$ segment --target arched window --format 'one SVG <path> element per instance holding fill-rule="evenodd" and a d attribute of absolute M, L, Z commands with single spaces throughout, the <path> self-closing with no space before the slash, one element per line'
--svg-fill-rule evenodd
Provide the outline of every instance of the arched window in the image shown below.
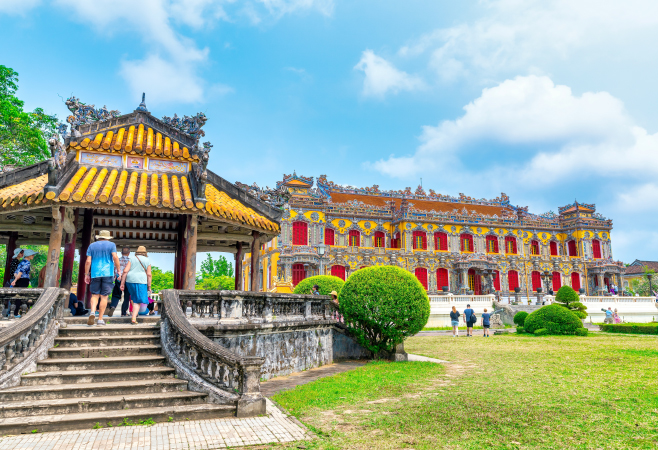
<path fill-rule="evenodd" d="M 537 240 L 532 240 L 530 243 L 530 251 L 531 255 L 536 256 L 537 256 L 540 254 L 540 250 L 539 243 Z"/>
<path fill-rule="evenodd" d="M 293 264 L 292 268 L 293 284 L 295 286 L 300 282 L 306 278 L 306 272 L 303 264 L 297 263 L 298 264 Z"/>
<path fill-rule="evenodd" d="M 461 246 L 461 251 L 464 252 L 474 252 L 473 237 L 472 235 L 468 234 L 465 233 L 460 236 Z"/>
<path fill-rule="evenodd" d="M 542 287 L 541 279 L 541 275 L 539 271 L 532 271 L 531 275 L 532 285 L 532 289 L 533 291 L 537 291 L 537 289 Z"/>
<path fill-rule="evenodd" d="M 400 241 L 400 232 L 396 232 L 391 240 L 391 248 L 395 248 L 399 249 L 400 247 L 401 242 Z"/>
<path fill-rule="evenodd" d="M 354 247 L 359 247 L 360 245 L 360 232 L 356 230 L 350 230 L 349 233 L 349 246 Z"/>
<path fill-rule="evenodd" d="M 555 293 L 559 290 L 562 285 L 560 272 L 556 272 L 558 271 L 552 273 L 552 288 Z"/>
<path fill-rule="evenodd" d="M 516 238 L 512 236 L 507 236 L 506 238 L 505 236 L 505 241 L 506 253 L 509 254 L 517 254 L 517 247 Z"/>
<path fill-rule="evenodd" d="M 440 291 L 444 287 L 448 287 L 449 289 L 449 285 L 448 270 L 444 268 L 441 268 L 437 269 L 437 287 Z"/>
<path fill-rule="evenodd" d="M 346 270 L 344 266 L 336 265 L 335 265 L 331 267 L 331 275 L 340 278 L 344 281 L 345 281 L 346 277 Z"/>
<path fill-rule="evenodd" d="M 550 255 L 553 256 L 558 256 L 559 254 L 558 250 L 558 246 L 557 242 L 553 241 L 551 241 L 550 244 Z"/>
<path fill-rule="evenodd" d="M 577 291 L 581 289 L 581 285 L 580 274 L 575 272 L 574 271 L 571 275 L 571 284 L 573 289 Z"/>
<path fill-rule="evenodd" d="M 334 230 L 329 228 L 325 228 L 325 245 L 331 246 L 335 245 L 335 232 Z"/>
<path fill-rule="evenodd" d="M 490 235 L 486 237 L 486 249 L 487 253 L 492 253 L 497 254 L 498 252 L 498 239 L 496 236 Z"/>
<path fill-rule="evenodd" d="M 493 278 L 494 289 L 495 291 L 499 291 L 501 290 L 500 279 L 500 275 L 498 270 L 497 270 L 495 271 L 494 272 L 494 280 Z"/>
<path fill-rule="evenodd" d="M 421 231 L 414 231 L 413 234 L 413 249 L 421 249 L 426 250 L 427 248 L 427 242 L 426 233 Z"/>
<path fill-rule="evenodd" d="M 600 259 L 602 258 L 601 253 L 601 245 L 599 240 L 594 239 L 592 242 L 593 257 L 596 259 Z"/>
<path fill-rule="evenodd" d="M 305 222 L 293 222 L 293 234 L 292 245 L 308 245 L 308 224 Z"/>
<path fill-rule="evenodd" d="M 518 272 L 515 270 L 511 270 L 509 271 L 508 272 L 508 280 L 509 290 L 510 292 L 514 291 L 515 288 L 519 287 L 519 281 Z"/>
<path fill-rule="evenodd" d="M 442 232 L 436 232 L 434 235 L 435 246 L 435 250 L 443 251 L 447 251 L 448 249 L 448 238 L 446 233 Z"/>
<path fill-rule="evenodd" d="M 374 233 L 373 244 L 374 242 L 374 247 L 384 248 L 385 246 L 386 237 L 384 232 L 378 231 Z"/>
<path fill-rule="evenodd" d="M 428 284 L 427 269 L 425 268 L 416 268 L 415 271 L 415 275 L 418 280 L 423 286 L 426 291 L 428 288 Z"/>
<path fill-rule="evenodd" d="M 571 240 L 567 242 L 568 252 L 568 256 L 572 257 L 576 257 L 580 255 L 578 255 L 578 251 L 577 244 L 575 240 Z"/>

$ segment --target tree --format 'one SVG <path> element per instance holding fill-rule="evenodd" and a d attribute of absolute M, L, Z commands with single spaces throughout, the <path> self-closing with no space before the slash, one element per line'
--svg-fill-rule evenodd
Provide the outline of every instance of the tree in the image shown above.
<path fill-rule="evenodd" d="M 341 289 L 339 296 L 340 311 L 343 315 L 348 329 L 358 342 L 366 348 L 376 354 L 382 351 L 390 352 L 406 338 L 419 332 L 427 323 L 430 312 L 429 299 L 425 290 L 416 277 L 406 270 L 393 266 L 374 266 L 358 270 L 349 277 Z"/>
<path fill-rule="evenodd" d="M 201 263 L 196 279 L 196 288 L 200 290 L 233 290 L 235 287 L 235 281 L 233 277 L 234 273 L 232 264 L 230 264 L 224 256 L 219 255 L 217 259 L 213 259 L 211 255 L 207 254 L 206 260 Z"/>
<path fill-rule="evenodd" d="M 235 279 L 231 277 L 227 276 L 216 276 L 214 277 L 208 277 L 204 278 L 199 282 L 197 279 L 196 290 L 235 290 Z"/>
<path fill-rule="evenodd" d="M 578 318 L 583 319 L 587 317 L 587 313 L 584 311 L 588 308 L 580 302 L 578 293 L 574 289 L 569 286 L 562 286 L 558 291 L 555 298 L 555 303 L 560 306 L 564 307 L 573 312 Z"/>
<path fill-rule="evenodd" d="M 580 335 L 578 330 L 584 328 L 582 322 L 576 315 L 577 311 L 569 310 L 558 303 L 550 305 L 544 306 L 530 314 L 525 319 L 523 327 L 525 332 L 533 334 L 538 330 L 546 330 L 536 334 L 540 335 L 542 334 L 559 335 L 572 335 L 576 334 Z"/>
<path fill-rule="evenodd" d="M 40 107 L 31 112 L 23 111 L 24 102 L 18 99 L 15 95 L 18 88 L 18 73 L 4 65 L 0 65 L 0 171 L 4 171 L 6 166 L 25 166 L 39 162 L 50 157 L 47 141 L 55 132 L 58 121 L 56 116 L 47 115 Z"/>
<path fill-rule="evenodd" d="M 151 287 L 153 293 L 157 293 L 165 289 L 173 289 L 174 283 L 174 274 L 170 271 L 164 272 L 157 267 L 151 265 L 152 281 Z"/>

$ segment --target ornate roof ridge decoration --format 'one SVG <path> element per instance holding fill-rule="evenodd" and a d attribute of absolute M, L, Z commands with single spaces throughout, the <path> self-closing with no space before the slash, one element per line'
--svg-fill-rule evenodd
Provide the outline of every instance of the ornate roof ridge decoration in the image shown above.
<path fill-rule="evenodd" d="M 246 184 L 236 181 L 235 184 L 238 188 L 244 191 L 251 196 L 270 205 L 280 209 L 283 209 L 290 199 L 291 195 L 285 187 L 281 186 L 277 182 L 277 188 L 271 189 L 268 185 L 264 188 L 259 187 L 255 182 L 250 186 Z"/>
<path fill-rule="evenodd" d="M 294 170 L 292 175 L 284 174 L 283 176 L 283 180 L 276 183 L 277 188 L 285 184 L 295 180 L 300 181 L 309 185 L 312 186 L 314 182 L 314 177 L 305 177 L 297 174 Z"/>
<path fill-rule="evenodd" d="M 108 110 L 105 105 L 101 108 L 96 109 L 94 104 L 88 105 L 82 102 L 75 96 L 70 96 L 65 102 L 66 106 L 72 114 L 67 117 L 67 122 L 70 124 L 72 128 L 84 124 L 88 124 L 96 122 L 103 122 L 113 118 L 119 117 L 122 114 L 117 110 Z"/>
<path fill-rule="evenodd" d="M 425 200 L 459 203 L 464 203 L 487 206 L 511 207 L 509 197 L 505 193 L 501 193 L 501 196 L 490 200 L 484 199 L 477 199 L 467 196 L 461 192 L 458 197 L 446 195 L 438 194 L 431 188 L 428 195 L 420 185 L 413 193 L 410 187 L 406 187 L 405 190 L 395 190 L 383 191 L 379 189 L 379 185 L 374 185 L 371 187 L 360 188 L 351 186 L 346 186 L 340 185 L 328 180 L 326 175 L 320 175 L 317 180 L 318 189 L 329 198 L 332 192 L 339 193 L 365 195 L 406 199 Z"/>
<path fill-rule="evenodd" d="M 558 208 L 559 214 L 561 214 L 572 208 L 579 209 L 582 207 L 587 209 L 591 209 L 593 212 L 596 211 L 596 205 L 594 204 L 579 203 L 576 199 L 573 203 Z"/>
<path fill-rule="evenodd" d="M 161 118 L 162 122 L 168 125 L 193 138 L 198 143 L 201 137 L 205 136 L 205 132 L 201 128 L 205 125 L 207 118 L 203 112 L 199 112 L 194 116 L 190 117 L 185 115 L 181 119 L 175 113 L 173 117 L 164 116 Z"/>

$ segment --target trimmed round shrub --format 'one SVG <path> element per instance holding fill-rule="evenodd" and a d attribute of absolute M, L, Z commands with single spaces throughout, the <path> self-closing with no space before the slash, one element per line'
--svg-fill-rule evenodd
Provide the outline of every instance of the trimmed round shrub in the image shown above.
<path fill-rule="evenodd" d="M 327 275 L 320 275 L 307 278 L 298 283 L 293 292 L 295 294 L 312 294 L 312 287 L 317 284 L 319 287 L 319 291 L 321 295 L 328 295 L 333 291 L 340 292 L 345 282 L 339 277 Z"/>
<path fill-rule="evenodd" d="M 584 319 L 588 316 L 586 312 L 587 307 L 579 301 L 579 295 L 574 289 L 569 286 L 562 286 L 558 291 L 555 298 L 555 303 L 570 310 L 580 319 Z"/>
<path fill-rule="evenodd" d="M 535 336 L 540 336 L 547 335 L 549 334 L 547 329 L 543 328 L 541 328 L 534 331 L 534 333 Z"/>
<path fill-rule="evenodd" d="M 527 333 L 533 333 L 539 329 L 544 328 L 552 335 L 574 335 L 577 329 L 583 328 L 581 320 L 571 311 L 560 305 L 554 304 L 545 306 L 533 312 L 525 319 L 524 328 Z"/>
<path fill-rule="evenodd" d="M 519 325 L 516 329 L 517 334 L 523 334 L 525 332 L 524 327 L 520 326 Z"/>
<path fill-rule="evenodd" d="M 575 333 L 578 336 L 588 336 L 588 329 L 583 327 L 584 328 L 578 328 Z"/>
<path fill-rule="evenodd" d="M 513 319 L 514 323 L 520 326 L 523 326 L 526 318 L 529 314 L 524 311 L 520 311 L 515 314 L 515 315 Z"/>
<path fill-rule="evenodd" d="M 401 268 L 392 266 L 374 266 L 361 269 L 355 272 L 348 278 L 339 294 L 340 311 L 343 315 L 347 327 L 359 344 L 376 354 L 382 351 L 390 352 L 407 337 L 415 335 L 427 324 L 430 312 L 429 298 L 424 288 L 413 274 Z"/>

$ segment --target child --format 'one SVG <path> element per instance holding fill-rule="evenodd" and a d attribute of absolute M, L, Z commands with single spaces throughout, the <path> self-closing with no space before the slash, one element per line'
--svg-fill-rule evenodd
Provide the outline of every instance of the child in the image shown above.
<path fill-rule="evenodd" d="M 491 314 L 488 313 L 486 307 L 482 316 L 483 336 L 485 337 L 489 337 L 490 319 Z"/>

